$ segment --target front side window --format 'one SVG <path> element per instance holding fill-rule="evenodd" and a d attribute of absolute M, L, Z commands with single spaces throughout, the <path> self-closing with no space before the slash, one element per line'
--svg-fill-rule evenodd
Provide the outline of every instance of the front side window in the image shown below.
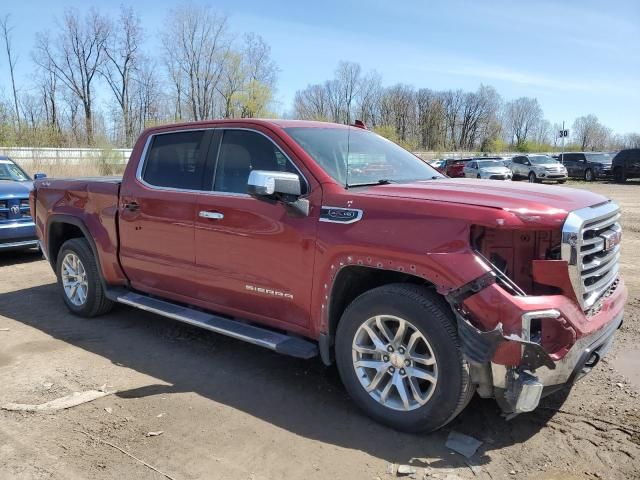
<path fill-rule="evenodd" d="M 214 190 L 219 192 L 246 193 L 249 174 L 252 170 L 278 171 L 299 174 L 295 168 L 288 159 L 271 140 L 259 133 L 246 130 L 225 130 L 222 138 L 215 173 Z"/>
<path fill-rule="evenodd" d="M 29 176 L 19 167 L 14 163 L 10 160 L 0 160 L 0 180 L 19 181 L 26 181 L 30 180 Z"/>
<path fill-rule="evenodd" d="M 153 186 L 191 190 L 203 190 L 203 176 L 205 168 L 205 155 L 202 154 L 205 131 L 190 131 L 188 132 L 179 132 L 155 135 L 146 158 L 142 174 L 143 180 Z"/>
<path fill-rule="evenodd" d="M 355 127 L 339 128 L 325 128 L 293 127 L 284 129 L 336 182 L 348 186 L 367 185 L 381 183 L 403 183 L 440 178 L 444 178 L 439 172 L 417 157 L 394 143 L 372 132 Z"/>

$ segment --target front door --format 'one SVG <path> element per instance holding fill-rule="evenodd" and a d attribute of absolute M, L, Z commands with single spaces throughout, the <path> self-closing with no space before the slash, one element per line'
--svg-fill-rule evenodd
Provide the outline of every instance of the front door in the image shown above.
<path fill-rule="evenodd" d="M 199 195 L 198 212 L 195 223 L 195 259 L 197 267 L 198 298 L 208 303 L 211 309 L 284 328 L 303 330 L 308 327 L 316 233 L 319 208 L 313 208 L 309 217 L 290 212 L 282 203 L 258 200 L 246 194 L 248 174 L 252 169 L 286 171 L 299 174 L 306 190 L 311 187 L 296 167 L 270 137 L 257 131 L 224 129 L 218 151 L 214 183 L 211 193 Z M 307 195 L 313 205 L 320 205 L 321 188 L 316 185 L 315 190 Z"/>
<path fill-rule="evenodd" d="M 158 134 L 150 138 L 135 179 L 123 183 L 120 196 L 119 215 L 120 260 L 133 288 L 150 293 L 160 293 L 170 298 L 181 299 L 174 294 L 184 297 L 192 296 L 195 288 L 190 275 L 195 265 L 194 242 L 194 224 L 197 206 L 197 192 L 209 187 L 205 184 L 207 151 L 212 135 L 211 131 L 199 130 Z"/>

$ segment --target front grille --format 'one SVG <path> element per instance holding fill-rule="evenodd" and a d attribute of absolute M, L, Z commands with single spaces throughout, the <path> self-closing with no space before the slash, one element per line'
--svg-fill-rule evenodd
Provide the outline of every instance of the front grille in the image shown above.
<path fill-rule="evenodd" d="M 22 220 L 31 218 L 30 214 L 29 199 L 27 198 L 11 198 L 0 200 L 0 222 L 12 222 L 18 220 Z"/>
<path fill-rule="evenodd" d="M 621 228 L 619 221 L 620 215 L 618 206 L 612 202 L 603 204 L 574 211 L 570 213 L 563 227 L 562 252 L 562 258 L 568 262 L 570 277 L 578 300 L 585 311 L 589 310 L 610 288 L 618 278 L 619 268 Z"/>

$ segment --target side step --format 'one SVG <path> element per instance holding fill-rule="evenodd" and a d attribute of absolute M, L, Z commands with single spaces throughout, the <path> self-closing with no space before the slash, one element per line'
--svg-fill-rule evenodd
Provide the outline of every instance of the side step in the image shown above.
<path fill-rule="evenodd" d="M 108 291 L 108 297 L 115 301 L 192 325 L 256 345 L 273 350 L 279 353 L 299 358 L 306 359 L 312 358 L 318 355 L 318 349 L 317 345 L 307 340 L 229 319 L 144 295 L 124 290 L 114 290 Z"/>

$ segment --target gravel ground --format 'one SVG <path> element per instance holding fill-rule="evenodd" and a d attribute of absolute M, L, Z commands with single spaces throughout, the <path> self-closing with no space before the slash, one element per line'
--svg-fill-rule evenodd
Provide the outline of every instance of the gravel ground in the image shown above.
<path fill-rule="evenodd" d="M 39 404 L 77 391 L 104 388 L 118 393 L 56 413 L 19 413 L 0 410 L 0 479 L 105 479 L 109 478 L 172 479 L 387 479 L 395 477 L 397 465 L 410 464 L 417 467 L 417 478 L 471 478 L 578 479 L 589 478 L 616 479 L 640 478 L 640 267 L 632 252 L 640 250 L 640 184 L 620 185 L 572 183 L 573 187 L 586 188 L 612 197 L 622 205 L 624 234 L 622 270 L 631 293 L 626 319 L 611 353 L 594 372 L 572 389 L 544 400 L 544 408 L 506 422 L 493 402 L 475 398 L 463 414 L 443 430 L 433 434 L 411 435 L 398 433 L 373 422 L 359 413 L 343 390 L 335 368 L 324 368 L 319 360 L 297 360 L 122 306 L 103 317 L 87 321 L 70 315 L 56 292 L 53 272 L 37 253 L 0 253 L 0 405 L 10 402 Z M 443 446 L 451 429 L 473 436 L 483 442 L 474 459 L 475 474 L 461 456 Z"/>

